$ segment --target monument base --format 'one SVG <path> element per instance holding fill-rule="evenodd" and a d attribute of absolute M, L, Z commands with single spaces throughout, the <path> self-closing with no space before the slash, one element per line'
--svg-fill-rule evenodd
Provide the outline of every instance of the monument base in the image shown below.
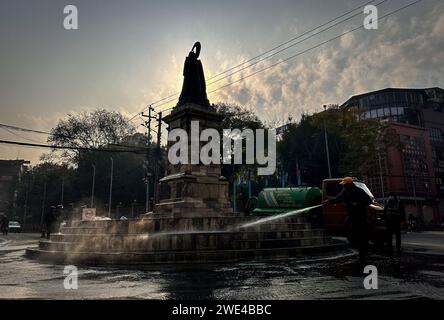
<path fill-rule="evenodd" d="M 298 258 L 341 251 L 347 247 L 344 243 L 334 241 L 323 233 L 323 229 L 315 229 L 301 218 L 288 218 L 243 229 L 239 227 L 245 223 L 255 221 L 257 217 L 222 216 L 183 217 L 166 218 L 153 216 L 139 220 L 113 221 L 76 221 L 61 229 L 61 233 L 52 235 L 50 241 L 41 240 L 38 248 L 30 248 L 26 250 L 27 257 L 59 263 L 98 265 L 133 265 L 183 263 L 221 263 L 258 260 L 270 260 L 290 258 Z"/>

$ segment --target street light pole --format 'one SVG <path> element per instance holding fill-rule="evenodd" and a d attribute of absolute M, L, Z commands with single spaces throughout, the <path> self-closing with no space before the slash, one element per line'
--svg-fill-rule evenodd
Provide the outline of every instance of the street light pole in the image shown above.
<path fill-rule="evenodd" d="M 324 130 L 324 134 L 326 150 L 327 159 L 328 169 L 329 178 L 331 179 L 332 177 L 331 173 L 330 158 L 329 153 L 328 138 L 326 128 L 325 115 L 323 119 Z M 324 106 L 324 110 L 325 112 L 327 107 L 325 104 Z"/>
<path fill-rule="evenodd" d="M 136 203 L 136 199 L 135 201 L 134 199 L 131 205 L 131 217 L 134 218 L 134 207 Z"/>
<path fill-rule="evenodd" d="M 22 229 L 25 229 L 26 221 L 27 212 L 28 206 L 29 189 L 30 189 L 31 179 L 32 172 L 31 172 L 28 178 L 26 189 L 25 201 L 24 206 L 23 220 L 23 224 Z"/>
<path fill-rule="evenodd" d="M 62 177 L 62 181 L 61 192 L 61 205 L 63 208 L 64 198 L 64 177 Z"/>
<path fill-rule="evenodd" d="M 41 218 L 40 224 L 43 225 L 44 216 L 46 200 L 46 190 L 47 184 L 45 180 L 44 184 L 44 188 L 43 193 L 42 205 Z"/>
<path fill-rule="evenodd" d="M 151 174 L 147 169 L 145 176 L 145 180 L 144 178 L 146 185 L 146 195 L 145 210 L 146 212 L 150 212 L 150 185 L 149 187 Z"/>
<path fill-rule="evenodd" d="M 108 217 L 112 216 L 111 215 L 111 210 L 112 198 L 112 194 L 113 176 L 113 159 L 114 158 L 110 157 L 111 163 L 111 167 L 110 184 L 109 196 L 108 213 Z"/>
<path fill-rule="evenodd" d="M 93 173 L 92 184 L 91 201 L 91 208 L 95 207 L 94 206 L 94 196 L 95 182 L 96 166 L 93 164 L 92 163 Z"/>
<path fill-rule="evenodd" d="M 383 173 L 382 168 L 381 157 L 380 150 L 378 150 L 378 154 L 379 170 L 380 175 L 381 191 L 383 201 L 385 204 L 385 197 L 384 186 Z"/>

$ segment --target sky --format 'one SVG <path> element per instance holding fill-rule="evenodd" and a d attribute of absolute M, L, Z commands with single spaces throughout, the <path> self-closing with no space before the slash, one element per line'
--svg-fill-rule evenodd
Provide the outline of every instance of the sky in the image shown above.
<path fill-rule="evenodd" d="M 366 4 L 370 0 L 272 0 L 178 1 L 54 0 L 0 0 L 0 123 L 47 131 L 69 114 L 101 108 L 119 111 L 130 117 L 152 102 L 181 90 L 183 61 L 196 40 L 202 43 L 201 59 L 207 79 L 320 25 L 350 10 Z M 282 124 L 290 117 L 297 120 L 302 114 L 320 111 L 324 104 L 341 104 L 354 94 L 390 87 L 444 87 L 444 0 L 424 0 L 379 22 L 377 30 L 360 29 L 311 50 L 307 50 L 344 32 L 362 25 L 365 17 L 362 9 L 355 11 L 357 16 L 231 76 L 207 87 L 208 92 L 268 67 L 271 68 L 208 95 L 212 103 L 223 102 L 241 105 L 255 111 L 260 119 L 272 124 Z M 12 159 L 23 158 L 36 163 L 45 149 L 0 145 L 0 159 Z M 29 142 L 45 142 L 47 137 L 43 135 L 9 131 L 0 128 L 0 139 Z M 64 8 L 69 3 L 78 8 L 78 30 L 63 29 Z M 377 6 L 380 17 L 415 0 L 387 0 Z M 172 107 L 176 101 L 155 108 L 160 110 Z M 269 67 L 293 55 L 298 56 L 273 67 Z M 135 125 L 142 123 L 136 118 Z"/>

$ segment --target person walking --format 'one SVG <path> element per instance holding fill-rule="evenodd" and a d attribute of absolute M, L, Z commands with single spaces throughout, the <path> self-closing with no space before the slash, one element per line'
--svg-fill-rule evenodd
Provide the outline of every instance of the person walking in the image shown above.
<path fill-rule="evenodd" d="M 398 256 L 401 252 L 401 225 L 404 220 L 405 222 L 405 213 L 403 204 L 398 198 L 395 193 L 391 192 L 389 194 L 389 198 L 384 208 L 384 214 L 386 226 L 387 239 L 388 249 L 391 256 L 393 253 L 393 244 L 392 242 L 394 233 L 396 240 L 396 248 Z"/>
<path fill-rule="evenodd" d="M 2 234 L 7 236 L 8 235 L 9 227 L 9 220 L 6 215 L 3 215 L 1 216 L 0 227 Z"/>
<path fill-rule="evenodd" d="M 42 237 L 46 237 L 47 241 L 48 239 L 49 241 L 51 232 L 52 232 L 53 224 L 56 220 L 57 219 L 56 214 L 56 208 L 55 206 L 51 206 L 44 216 L 44 222 L 45 228 L 43 232 L 42 230 Z"/>
<path fill-rule="evenodd" d="M 361 188 L 355 185 L 352 177 L 344 177 L 340 183 L 344 187 L 340 193 L 336 198 L 325 201 L 324 204 L 330 204 L 345 203 L 347 208 L 348 215 L 350 219 L 351 223 L 352 240 L 357 243 L 359 251 L 359 258 L 360 262 L 365 262 L 368 252 L 368 233 L 367 212 L 367 208 L 373 201 L 371 197 Z"/>

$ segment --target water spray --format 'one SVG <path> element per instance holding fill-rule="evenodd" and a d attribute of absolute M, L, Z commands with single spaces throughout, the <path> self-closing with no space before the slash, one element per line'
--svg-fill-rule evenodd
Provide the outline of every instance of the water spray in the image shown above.
<path fill-rule="evenodd" d="M 303 213 L 323 206 L 325 204 L 321 204 L 313 206 L 291 211 L 285 213 L 264 218 L 251 222 L 235 226 L 226 230 L 210 230 L 202 231 L 198 230 L 174 231 L 149 234 L 138 236 L 147 239 L 152 239 L 163 236 L 174 235 L 198 234 L 219 233 L 232 232 L 236 232 L 242 229 L 251 227 L 262 224 L 267 222 L 276 220 L 284 218 L 295 215 L 299 215 Z"/>
<path fill-rule="evenodd" d="M 295 215 L 300 215 L 300 214 L 316 208 L 321 207 L 324 205 L 322 204 L 296 210 L 293 210 L 282 214 L 276 215 L 269 217 L 260 219 L 256 221 L 247 223 L 240 226 L 237 228 L 246 228 L 261 224 L 267 222 Z"/>

